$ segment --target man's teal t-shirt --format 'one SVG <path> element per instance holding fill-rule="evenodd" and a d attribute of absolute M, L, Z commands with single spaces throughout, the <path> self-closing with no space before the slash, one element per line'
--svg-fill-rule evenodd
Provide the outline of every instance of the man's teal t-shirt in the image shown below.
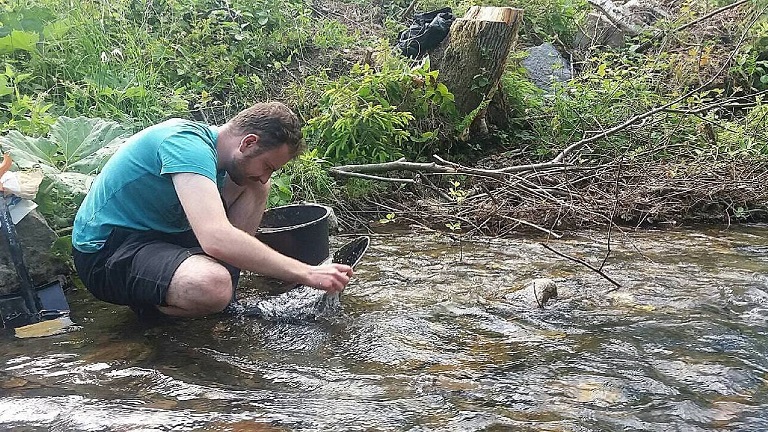
<path fill-rule="evenodd" d="M 114 228 L 119 227 L 142 231 L 153 230 L 169 233 L 183 232 L 190 229 L 189 223 L 176 193 L 171 177 L 174 173 L 194 173 L 202 175 L 217 183 L 220 190 L 224 178 L 223 173 L 217 171 L 217 153 L 216 144 L 218 133 L 215 128 L 201 123 L 179 119 L 172 119 L 143 130 L 133 136 L 112 156 L 94 182 L 75 218 L 72 237 L 73 246 L 79 251 L 87 253 L 99 251 Z"/>

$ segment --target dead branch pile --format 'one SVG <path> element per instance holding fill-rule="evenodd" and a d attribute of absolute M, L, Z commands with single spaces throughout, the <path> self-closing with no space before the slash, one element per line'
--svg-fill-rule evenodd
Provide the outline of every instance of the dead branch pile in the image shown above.
<path fill-rule="evenodd" d="M 437 187 L 435 177 L 442 174 L 421 172 L 397 196 L 380 202 L 368 201 L 365 212 L 380 215 L 393 212 L 402 220 L 445 231 L 446 226 L 460 227 L 462 232 L 495 236 L 502 236 L 518 231 L 540 230 L 556 237 L 562 231 L 580 227 L 612 224 L 641 226 L 704 222 L 728 223 L 749 220 L 765 220 L 768 216 L 768 161 L 730 160 L 687 160 L 683 163 L 663 163 L 649 159 L 644 161 L 617 160 L 594 167 L 559 166 L 497 176 L 463 172 L 462 193 L 448 194 L 449 187 Z M 354 220 L 361 208 L 341 207 L 341 219 Z M 461 166 L 435 164 L 436 167 L 451 167 L 458 179 L 463 170 Z"/>

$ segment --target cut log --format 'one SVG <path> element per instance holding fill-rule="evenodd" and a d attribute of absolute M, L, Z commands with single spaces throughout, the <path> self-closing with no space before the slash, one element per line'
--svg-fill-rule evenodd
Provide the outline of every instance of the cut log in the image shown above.
<path fill-rule="evenodd" d="M 522 20 L 523 10 L 507 7 L 486 7 L 472 6 L 463 17 L 456 20 L 452 25 L 448 36 L 442 44 L 430 54 L 431 68 L 439 70 L 439 81 L 445 84 L 454 95 L 458 112 L 467 119 L 465 133 L 470 132 L 477 135 L 487 134 L 488 130 L 485 119 L 485 111 L 493 97 L 503 73 L 509 53 L 516 40 L 519 27 Z"/>

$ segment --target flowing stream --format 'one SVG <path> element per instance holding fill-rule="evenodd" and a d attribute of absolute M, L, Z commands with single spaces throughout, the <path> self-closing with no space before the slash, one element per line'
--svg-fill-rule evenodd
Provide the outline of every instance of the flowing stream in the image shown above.
<path fill-rule="evenodd" d="M 375 235 L 338 309 L 297 316 L 286 309 L 284 319 L 270 320 L 232 316 L 140 323 L 128 309 L 98 302 L 82 289 L 68 294 L 78 329 L 61 335 L 36 339 L 0 338 L 0 430 L 45 431 L 390 431 L 619 431 L 768 431 L 768 226 L 755 225 L 746 227 L 679 229 L 669 231 L 613 232 L 604 273 L 623 286 L 616 291 L 608 281 L 585 266 L 547 251 L 540 242 L 599 268 L 607 251 L 606 232 L 594 232 L 563 240 L 533 238 L 472 240 L 459 243 L 427 233 L 404 232 Z M 534 278 L 553 278 L 560 295 L 540 310 L 526 284 Z M 245 274 L 240 295 L 246 301 L 264 300 L 263 281 Z M 334 247 L 349 239 L 334 238 Z"/>

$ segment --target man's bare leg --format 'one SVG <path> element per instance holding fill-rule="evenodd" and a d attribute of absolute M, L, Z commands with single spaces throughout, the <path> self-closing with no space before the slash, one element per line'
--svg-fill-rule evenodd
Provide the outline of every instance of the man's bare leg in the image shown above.
<path fill-rule="evenodd" d="M 227 269 L 214 259 L 205 255 L 193 255 L 183 261 L 176 271 L 173 276 L 166 295 L 166 302 L 168 306 L 159 306 L 157 310 L 167 315 L 183 317 L 196 317 L 208 315 L 220 312 L 229 304 L 233 296 L 232 278 Z"/>

